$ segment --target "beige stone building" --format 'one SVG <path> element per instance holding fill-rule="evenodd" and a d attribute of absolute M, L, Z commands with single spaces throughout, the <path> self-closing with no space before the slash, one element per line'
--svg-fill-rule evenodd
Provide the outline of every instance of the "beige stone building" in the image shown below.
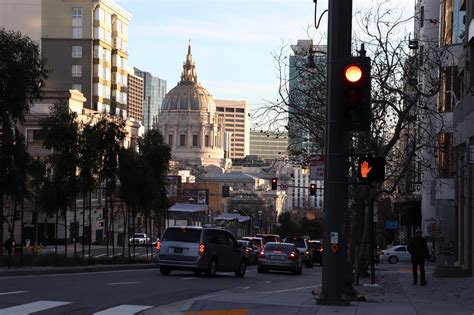
<path fill-rule="evenodd" d="M 215 102 L 218 115 L 223 118 L 225 127 L 225 132 L 230 134 L 230 159 L 239 159 L 249 155 L 250 145 L 250 123 L 249 119 L 250 107 L 246 101 L 226 100 L 220 100 L 216 99 Z"/>
<path fill-rule="evenodd" d="M 212 96 L 197 80 L 197 74 L 191 51 L 191 44 L 189 44 L 186 59 L 183 65 L 181 80 L 178 85 L 169 91 L 164 98 L 157 127 L 172 150 L 172 160 L 179 162 L 181 168 L 188 169 L 198 167 L 216 166 L 225 169 L 231 161 L 224 158 L 224 127 L 223 118 L 217 114 L 215 102 Z"/>

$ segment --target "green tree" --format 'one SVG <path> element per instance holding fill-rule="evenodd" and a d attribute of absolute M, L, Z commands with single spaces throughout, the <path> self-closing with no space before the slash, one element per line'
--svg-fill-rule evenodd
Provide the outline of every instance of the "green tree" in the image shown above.
<path fill-rule="evenodd" d="M 4 210 L 4 199 L 5 191 L 9 185 L 7 178 L 10 171 L 13 166 L 13 127 L 17 121 L 22 121 L 34 100 L 40 97 L 43 81 L 46 77 L 47 73 L 44 67 L 44 61 L 40 54 L 39 46 L 26 36 L 14 31 L 6 31 L 3 27 L 0 31 L 0 70 L 2 74 L 0 77 L 0 122 L 2 133 L 0 149 L 0 244 L 3 244 Z M 4 252 L 0 251 L 0 258 Z"/>
<path fill-rule="evenodd" d="M 51 187 L 57 196 L 51 199 L 55 203 L 51 206 L 56 210 L 56 238 L 57 240 L 58 217 L 57 212 L 61 210 L 64 217 L 65 247 L 65 254 L 67 258 L 67 209 L 72 206 L 75 202 L 78 189 L 78 179 L 76 174 L 78 166 L 79 147 L 78 142 L 78 124 L 76 120 L 77 116 L 75 112 L 70 111 L 67 105 L 59 103 L 54 105 L 51 109 L 51 115 L 42 121 L 42 128 L 45 134 L 44 145 L 46 149 L 52 149 L 52 153 L 48 157 L 52 172 L 51 177 Z"/>
<path fill-rule="evenodd" d="M 100 134 L 99 147 L 101 151 L 101 157 L 102 163 L 99 169 L 99 176 L 101 180 L 105 182 L 105 211 L 104 211 L 107 258 L 109 254 L 109 245 L 111 236 L 110 233 L 115 241 L 114 232 L 114 217 L 113 198 L 116 188 L 118 172 L 118 165 L 119 153 L 121 149 L 123 140 L 126 134 L 124 128 L 125 126 L 123 120 L 109 116 L 103 116 L 95 125 Z M 113 240 L 112 245 L 112 253 L 114 255 L 115 243 Z"/>
<path fill-rule="evenodd" d="M 289 212 L 285 212 L 280 215 L 278 219 L 279 225 L 275 231 L 278 234 L 283 238 L 291 236 L 298 235 L 299 233 L 298 229 L 298 225 L 293 221 L 290 213 Z"/>

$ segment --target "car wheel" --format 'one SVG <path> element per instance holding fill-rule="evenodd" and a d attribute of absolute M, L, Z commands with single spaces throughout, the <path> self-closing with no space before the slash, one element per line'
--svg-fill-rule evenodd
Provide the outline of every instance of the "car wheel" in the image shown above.
<path fill-rule="evenodd" d="M 244 276 L 246 272 L 246 264 L 245 260 L 241 260 L 241 262 L 240 262 L 238 270 L 235 271 L 235 275 L 238 277 L 244 277 Z"/>
<path fill-rule="evenodd" d="M 390 256 L 388 260 L 389 263 L 392 264 L 396 264 L 398 262 L 398 258 L 395 256 Z"/>
<path fill-rule="evenodd" d="M 210 263 L 209 264 L 208 269 L 206 271 L 206 275 L 212 277 L 214 277 L 217 271 L 217 263 L 215 259 L 212 259 Z"/>
<path fill-rule="evenodd" d="M 169 275 L 171 271 L 171 269 L 167 267 L 160 267 L 160 273 L 165 276 Z"/>

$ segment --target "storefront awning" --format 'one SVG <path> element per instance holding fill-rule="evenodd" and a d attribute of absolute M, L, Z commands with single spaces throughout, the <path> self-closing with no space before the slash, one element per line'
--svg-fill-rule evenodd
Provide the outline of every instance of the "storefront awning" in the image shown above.
<path fill-rule="evenodd" d="M 207 212 L 209 207 L 205 204 L 192 204 L 176 203 L 167 211 L 172 212 L 186 212 L 190 213 L 199 212 Z"/>

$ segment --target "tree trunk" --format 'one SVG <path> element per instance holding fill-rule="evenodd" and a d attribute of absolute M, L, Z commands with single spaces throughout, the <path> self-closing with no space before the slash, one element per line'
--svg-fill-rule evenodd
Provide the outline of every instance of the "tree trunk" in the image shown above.
<path fill-rule="evenodd" d="M 131 251 L 130 244 L 128 240 L 129 240 L 131 235 L 130 230 L 130 209 L 131 211 L 129 204 L 127 204 L 127 237 L 126 239 L 128 243 L 127 242 L 128 248 L 128 254 L 129 262 L 131 262 Z"/>
<path fill-rule="evenodd" d="M 88 243 L 88 263 L 90 266 L 91 262 L 91 252 L 92 226 L 92 205 L 91 196 L 91 192 L 88 193 L 89 209 L 89 220 Z"/>
<path fill-rule="evenodd" d="M 24 197 L 21 202 L 21 209 L 20 228 L 20 241 L 21 245 L 20 258 L 20 267 L 23 267 L 23 242 L 24 244 L 23 235 L 24 216 Z"/>
<path fill-rule="evenodd" d="M 58 236 L 57 238 L 58 234 L 58 210 L 56 210 L 55 213 L 55 242 L 54 240 L 55 246 L 55 256 L 57 256 L 57 244 L 58 246 L 57 242 Z"/>
<path fill-rule="evenodd" d="M 109 254 L 109 230 L 108 223 L 109 225 L 108 218 L 108 199 L 109 201 L 108 194 L 108 187 L 107 182 L 106 180 L 105 193 L 105 203 L 104 214 L 105 220 L 104 229 L 105 229 L 104 233 L 106 240 L 106 259 L 108 262 Z"/>
<path fill-rule="evenodd" d="M 145 234 L 148 238 L 148 225 L 147 214 L 145 214 L 144 219 L 145 223 L 144 221 L 145 229 Z M 145 244 L 146 256 L 147 261 L 148 259 L 148 244 L 145 237 Z"/>
<path fill-rule="evenodd" d="M 134 237 L 135 233 L 135 207 L 133 207 L 132 210 L 132 237 Z M 136 247 L 133 243 L 132 247 L 133 245 L 133 262 L 135 262 L 135 261 L 136 255 L 135 257 L 136 251 L 135 252 Z"/>
<path fill-rule="evenodd" d="M 110 222 L 111 228 L 111 232 L 112 250 L 112 260 L 114 259 L 115 251 L 115 238 L 114 219 L 114 211 L 113 202 L 113 198 L 112 196 L 110 201 L 111 217 L 111 224 Z"/>
<path fill-rule="evenodd" d="M 15 220 L 17 212 L 17 200 L 15 196 L 14 201 L 13 216 L 12 221 L 10 233 L 10 238 L 14 239 L 15 223 L 16 220 Z"/>
<path fill-rule="evenodd" d="M 122 252 L 122 257 L 126 256 L 125 255 L 125 242 L 128 240 L 127 235 L 127 225 L 128 223 L 127 218 L 124 212 L 123 202 L 122 200 L 121 204 L 123 219 L 123 235 Z"/>
<path fill-rule="evenodd" d="M 65 248 L 65 258 L 67 261 L 67 248 L 68 244 L 67 229 L 67 206 L 64 210 L 64 230 L 65 236 L 64 234 Z"/>
<path fill-rule="evenodd" d="M 83 193 L 82 196 L 83 196 L 82 223 L 82 244 L 82 259 L 84 259 L 85 253 L 85 239 L 86 241 L 85 235 L 85 231 L 86 221 L 85 217 L 86 207 L 86 193 Z"/>
<path fill-rule="evenodd" d="M 73 240 L 74 244 L 74 258 L 76 258 L 77 252 L 77 241 L 78 233 L 77 214 L 77 203 L 76 196 L 74 196 L 74 205 L 73 203 L 74 211 L 74 221 L 73 225 L 74 229 L 74 236 Z"/>

